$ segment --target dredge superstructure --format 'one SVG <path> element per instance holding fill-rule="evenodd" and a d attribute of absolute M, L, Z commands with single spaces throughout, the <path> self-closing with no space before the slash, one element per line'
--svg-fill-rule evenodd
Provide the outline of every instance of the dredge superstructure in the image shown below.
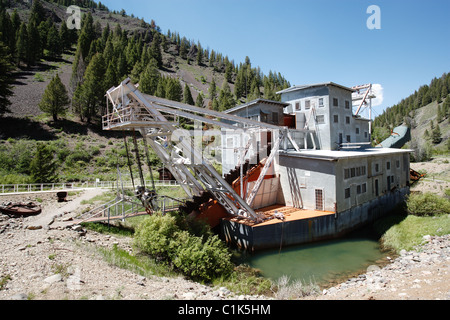
<path fill-rule="evenodd" d="M 315 241 L 339 236 L 374 220 L 387 213 L 403 200 L 409 192 L 410 175 L 409 150 L 371 147 L 370 120 L 360 117 L 360 110 L 371 106 L 372 86 L 367 85 L 350 88 L 330 82 L 311 85 L 295 86 L 279 92 L 282 102 L 259 99 L 223 112 L 197 107 L 144 94 L 139 91 L 139 87 L 127 79 L 107 92 L 107 114 L 103 116 L 103 130 L 132 131 L 135 145 L 137 131 L 142 136 L 146 153 L 150 146 L 191 200 L 181 205 L 181 210 L 208 223 L 219 232 L 226 241 L 250 250 Z M 136 195 L 149 214 L 158 210 L 158 195 L 153 186 L 145 186 L 140 168 L 141 185 L 136 188 Z M 220 174 L 211 161 L 211 152 L 226 171 Z M 213 140 L 220 143 L 206 151 L 205 143 Z M 194 130 L 186 130 L 186 120 L 194 122 Z M 360 100 L 355 114 L 351 105 Z"/>

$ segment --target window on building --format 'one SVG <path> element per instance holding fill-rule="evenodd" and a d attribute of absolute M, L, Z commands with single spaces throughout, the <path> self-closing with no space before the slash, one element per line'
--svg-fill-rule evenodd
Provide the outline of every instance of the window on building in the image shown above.
<path fill-rule="evenodd" d="M 364 133 L 364 136 L 367 140 L 368 136 L 368 132 L 366 130 Z"/>
<path fill-rule="evenodd" d="M 316 189 L 315 192 L 316 210 L 322 211 L 324 210 L 323 197 L 323 190 L 321 189 Z"/>
<path fill-rule="evenodd" d="M 379 163 L 375 164 L 375 172 L 379 172 L 379 164 L 377 164 Z"/>
<path fill-rule="evenodd" d="M 349 135 L 346 136 L 347 143 L 350 143 L 351 141 L 351 136 Z"/>
<path fill-rule="evenodd" d="M 357 191 L 357 194 L 361 194 L 361 185 L 357 185 L 357 189 L 356 187 Z"/>
<path fill-rule="evenodd" d="M 337 98 L 333 98 L 333 105 L 334 107 L 338 107 L 338 105 L 339 103 Z"/>
<path fill-rule="evenodd" d="M 367 185 L 368 184 L 364 183 L 362 185 L 362 193 L 366 193 L 367 191 Z"/>
<path fill-rule="evenodd" d="M 338 115 L 334 115 L 334 123 L 338 123 L 339 121 L 339 116 Z"/>
<path fill-rule="evenodd" d="M 347 179 L 366 175 L 366 166 L 358 166 L 360 167 L 346 168 L 344 170 L 344 179 Z"/>
<path fill-rule="evenodd" d="M 360 130 L 359 127 L 356 127 L 356 134 L 359 135 L 360 134 Z"/>
<path fill-rule="evenodd" d="M 325 119 L 324 115 L 318 115 L 317 114 L 316 119 L 317 124 L 323 124 L 325 123 Z"/>
<path fill-rule="evenodd" d="M 296 102 L 295 105 L 295 110 L 301 110 L 300 103 L 301 102 Z"/>
<path fill-rule="evenodd" d="M 324 99 L 323 98 L 319 98 L 318 102 L 318 106 L 320 107 L 324 107 Z"/>
<path fill-rule="evenodd" d="M 305 110 L 309 110 L 311 106 L 311 104 L 310 100 L 305 100 Z"/>
<path fill-rule="evenodd" d="M 272 115 L 272 120 L 274 124 L 278 124 L 279 120 L 278 114 L 277 112 L 273 112 Z"/>
<path fill-rule="evenodd" d="M 400 160 L 396 160 L 396 167 L 397 169 L 400 168 Z"/>
<path fill-rule="evenodd" d="M 347 99 L 345 102 L 345 109 L 350 109 L 350 103 Z"/>
<path fill-rule="evenodd" d="M 391 165 L 390 161 L 387 161 L 386 164 L 386 168 L 388 171 L 389 169 L 390 171 Z"/>
<path fill-rule="evenodd" d="M 267 114 L 262 113 L 261 116 L 261 120 L 259 121 L 266 123 L 268 123 L 267 118 Z"/>
<path fill-rule="evenodd" d="M 350 124 L 350 117 L 346 116 L 346 124 Z"/>
<path fill-rule="evenodd" d="M 346 199 L 350 198 L 351 194 L 350 192 L 350 188 L 346 188 L 345 191 L 345 199 Z"/>

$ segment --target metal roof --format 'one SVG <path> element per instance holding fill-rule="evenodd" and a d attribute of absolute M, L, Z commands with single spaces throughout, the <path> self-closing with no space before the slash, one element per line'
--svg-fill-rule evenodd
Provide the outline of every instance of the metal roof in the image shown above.
<path fill-rule="evenodd" d="M 334 86 L 342 89 L 347 90 L 351 92 L 356 92 L 356 90 L 342 85 L 337 84 L 333 82 L 325 82 L 323 83 L 318 83 L 314 84 L 302 85 L 293 86 L 284 90 L 277 92 L 277 94 L 279 94 L 291 92 L 316 87 L 330 86 Z"/>
<path fill-rule="evenodd" d="M 241 109 L 260 103 L 270 104 L 274 104 L 284 108 L 290 105 L 289 103 L 282 102 L 270 100 L 260 98 L 251 101 L 245 104 L 237 106 L 227 110 L 223 112 L 226 113 L 232 113 Z"/>
<path fill-rule="evenodd" d="M 295 157 L 315 159 L 334 161 L 344 159 L 349 159 L 366 157 L 377 156 L 391 155 L 409 153 L 413 152 L 413 150 L 406 149 L 402 149 L 386 148 L 374 147 L 376 148 L 369 148 L 357 151 L 331 150 L 302 150 L 301 152 L 291 151 L 280 151 L 280 154 Z"/>

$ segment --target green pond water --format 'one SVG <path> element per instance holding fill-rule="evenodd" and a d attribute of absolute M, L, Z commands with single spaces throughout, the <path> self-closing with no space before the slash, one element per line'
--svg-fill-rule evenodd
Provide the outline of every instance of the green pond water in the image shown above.
<path fill-rule="evenodd" d="M 371 228 L 365 228 L 340 239 L 302 245 L 286 247 L 281 249 L 267 250 L 251 254 L 249 253 L 240 253 L 238 258 L 240 262 L 260 270 L 263 276 L 275 280 L 283 276 L 289 276 L 291 281 L 297 280 L 301 280 L 307 283 L 311 281 L 323 286 L 337 282 L 347 277 L 353 276 L 359 273 L 364 273 L 369 265 L 380 263 L 388 254 L 382 251 L 377 237 L 373 232 Z"/>

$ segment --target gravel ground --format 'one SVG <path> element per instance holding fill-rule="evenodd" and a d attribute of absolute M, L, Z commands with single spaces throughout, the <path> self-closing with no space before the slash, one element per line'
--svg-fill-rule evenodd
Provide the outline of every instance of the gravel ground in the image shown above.
<path fill-rule="evenodd" d="M 67 197 L 69 202 L 57 203 L 55 193 L 49 193 L 15 196 L 0 196 L 0 203 L 8 201 L 40 201 L 44 210 L 39 216 L 24 218 L 11 218 L 5 215 L 0 215 L 0 300 L 22 299 L 48 300 L 77 299 L 108 300 L 112 299 L 131 300 L 160 300 L 164 299 L 179 300 L 207 300 L 240 299 L 259 300 L 272 298 L 260 296 L 236 296 L 226 288 L 220 288 L 203 285 L 179 277 L 175 278 L 151 276 L 143 277 L 135 273 L 110 265 L 98 253 L 98 247 L 111 248 L 115 245 L 125 250 L 132 251 L 130 238 L 100 234 L 92 231 L 82 232 L 67 228 L 70 219 L 87 206 L 79 204 L 82 200 L 91 198 L 103 191 L 91 190 Z M 381 300 L 450 299 L 450 236 L 436 237 L 424 237 L 424 245 L 411 252 L 404 252 L 385 267 L 370 266 L 367 272 L 326 290 L 316 296 L 303 298 L 309 300 Z"/>
<path fill-rule="evenodd" d="M 71 300 L 82 299 L 121 299 L 126 300 L 147 299 L 158 300 L 162 299 L 205 300 L 230 299 L 263 299 L 258 296 L 236 296 L 227 289 L 203 285 L 181 278 L 171 278 L 152 276 L 146 278 L 132 272 L 111 265 L 102 259 L 96 247 L 111 248 L 115 245 L 132 253 L 130 239 L 126 237 L 106 235 L 90 231 L 78 231 L 65 227 L 70 223 L 69 219 L 86 206 L 80 205 L 81 200 L 91 198 L 103 191 L 91 190 L 76 196 L 69 197 L 67 203 L 57 203 L 55 193 L 36 194 L 25 196 L 0 196 L 0 203 L 10 201 L 30 201 L 41 200 L 43 211 L 39 216 L 24 218 L 11 218 L 5 215 L 0 215 L 0 282 L 4 279 L 0 294 L 0 300 L 17 299 L 56 300 L 67 299 Z"/>

